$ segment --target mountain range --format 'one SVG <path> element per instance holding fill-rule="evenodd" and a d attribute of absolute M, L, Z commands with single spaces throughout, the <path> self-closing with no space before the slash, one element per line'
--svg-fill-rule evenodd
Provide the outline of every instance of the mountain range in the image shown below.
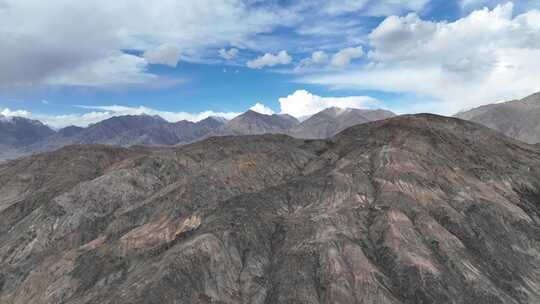
<path fill-rule="evenodd" d="M 71 126 L 55 131 L 37 121 L 19 117 L 15 118 L 9 118 L 3 117 L 0 121 L 0 149 L 0 159 L 12 158 L 37 152 L 42 152 L 55 150 L 64 146 L 78 144 L 102 144 L 126 146 L 139 145 L 174 145 L 191 143 L 213 136 L 270 134 L 288 134 L 295 137 L 316 138 L 325 138 L 336 134 L 346 128 L 357 124 L 394 116 L 392 112 L 380 110 L 341 109 L 331 108 L 316 114 L 302 122 L 289 115 L 284 114 L 264 115 L 250 110 L 229 121 L 219 117 L 210 117 L 198 122 L 182 121 L 171 123 L 158 116 L 138 115 L 113 117 L 85 128 Z"/>
<path fill-rule="evenodd" d="M 392 112 L 384 110 L 343 109 L 335 108 L 328 108 L 301 121 L 289 115 L 283 114 L 268 115 L 249 110 L 229 121 L 220 117 L 209 117 L 198 122 L 182 121 L 171 123 L 158 116 L 141 115 L 121 116 L 111 118 L 84 128 L 71 126 L 55 131 L 39 121 L 20 117 L 5 117 L 0 114 L 0 161 L 38 152 L 52 151 L 68 145 L 79 144 L 102 144 L 126 146 L 139 145 L 175 145 L 191 143 L 215 136 L 275 134 L 286 134 L 297 138 L 312 139 L 328 138 L 347 128 L 358 124 L 385 119 L 395 116 Z M 498 131 L 510 137 L 532 144 L 540 143 L 540 92 L 522 99 L 486 105 L 457 113 L 455 117 L 476 122 Z"/>
<path fill-rule="evenodd" d="M 130 304 L 155 303 L 248 303 L 253 304 L 278 303 L 350 303 L 379 304 L 446 303 L 509 304 L 540 303 L 540 148 L 510 138 L 478 124 L 459 119 L 426 114 L 401 116 L 353 126 L 327 139 L 298 139 L 282 134 L 213 137 L 182 146 L 139 146 L 73 145 L 51 152 L 32 155 L 0 164 L 0 303 Z M 253 125 L 268 131 L 266 123 Z"/>

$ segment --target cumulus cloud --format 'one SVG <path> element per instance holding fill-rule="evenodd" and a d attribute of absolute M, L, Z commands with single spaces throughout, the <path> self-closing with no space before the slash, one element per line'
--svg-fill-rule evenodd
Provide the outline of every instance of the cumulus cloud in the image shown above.
<path fill-rule="evenodd" d="M 374 105 L 378 103 L 376 99 L 366 96 L 331 97 L 323 97 L 312 94 L 305 90 L 297 90 L 291 95 L 279 99 L 281 113 L 291 115 L 297 117 L 301 117 L 311 115 L 330 107 L 351 108 L 366 108 Z"/>
<path fill-rule="evenodd" d="M 48 125 L 54 128 L 60 128 L 72 125 L 84 127 L 115 116 L 132 115 L 158 115 L 166 120 L 170 122 L 176 122 L 182 120 L 194 121 L 194 122 L 202 120 L 211 116 L 217 116 L 229 119 L 239 115 L 239 113 L 233 112 L 223 112 L 205 111 L 197 113 L 163 111 L 141 106 L 137 107 L 133 107 L 114 105 L 109 106 L 78 106 L 79 108 L 93 111 L 82 113 L 76 113 L 60 115 L 50 115 L 37 113 L 33 113 L 23 110 L 12 111 L 8 109 L 3 109 L 0 114 L 7 117 L 12 117 L 17 116 L 35 119 L 39 120 Z"/>
<path fill-rule="evenodd" d="M 274 114 L 274 111 L 270 108 L 260 103 L 256 103 L 255 105 L 250 108 L 250 110 L 263 114 L 270 115 Z"/>
<path fill-rule="evenodd" d="M 364 54 L 362 47 L 358 47 L 352 48 L 346 48 L 341 50 L 332 56 L 331 65 L 334 67 L 339 68 L 343 68 L 349 65 L 352 60 L 354 59 L 361 58 Z"/>
<path fill-rule="evenodd" d="M 403 110 L 408 112 L 416 110 L 448 114 L 452 114 L 462 109 L 487 103 L 523 97 L 540 89 L 540 61 L 534 58 L 540 58 L 540 11 L 532 11 L 514 16 L 512 3 L 496 6 L 492 11 L 486 8 L 477 10 L 466 16 L 453 22 L 439 22 L 423 20 L 415 14 L 409 14 L 403 17 L 391 16 L 385 19 L 369 36 L 370 51 L 366 58 L 371 62 L 360 69 L 334 73 L 326 73 L 304 77 L 301 82 L 327 85 L 336 88 L 368 89 L 416 94 L 418 100 L 424 100 L 425 107 L 420 104 L 413 104 Z"/>
<path fill-rule="evenodd" d="M 180 49 L 174 45 L 170 44 L 163 44 L 158 47 L 154 49 L 148 50 L 145 52 L 143 57 L 151 64 L 158 64 L 165 65 L 173 67 L 176 67 L 180 58 Z"/>
<path fill-rule="evenodd" d="M 327 54 L 323 51 L 318 50 L 312 53 L 310 57 L 302 59 L 299 64 L 297 68 L 302 68 L 311 66 L 316 65 L 320 65 L 324 64 L 328 62 L 328 54 Z"/>
<path fill-rule="evenodd" d="M 286 52 L 288 51 L 283 50 L 276 54 L 267 53 L 262 56 L 255 59 L 247 62 L 247 67 L 254 69 L 259 69 L 267 66 L 286 65 L 292 63 L 292 57 Z"/>
<path fill-rule="evenodd" d="M 231 60 L 235 58 L 236 58 L 239 53 L 239 50 L 235 48 L 231 48 L 227 50 L 223 48 L 221 49 L 218 52 L 220 56 L 221 57 L 227 60 Z"/>

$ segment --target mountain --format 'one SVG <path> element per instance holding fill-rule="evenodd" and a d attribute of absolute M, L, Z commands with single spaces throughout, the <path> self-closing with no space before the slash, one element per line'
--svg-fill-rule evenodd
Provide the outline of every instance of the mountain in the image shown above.
<path fill-rule="evenodd" d="M 495 104 L 490 104 L 456 114 L 456 117 L 476 122 L 497 130 L 509 136 L 523 141 L 529 143 L 540 143 L 540 92 L 520 100 L 516 100 Z"/>
<path fill-rule="evenodd" d="M 92 145 L 66 147 L 57 151 L 30 156 L 0 164 L 0 303 L 118 303 L 365 303 L 428 303 L 540 303 L 540 148 L 504 136 L 483 126 L 459 119 L 423 114 L 397 117 L 354 126 L 327 140 L 301 140 L 282 135 L 216 137 L 183 146 L 139 146 L 128 148 Z"/>
<path fill-rule="evenodd" d="M 69 126 L 58 130 L 58 132 L 59 136 L 64 137 L 71 137 L 75 136 L 84 130 L 84 128 L 83 127 L 73 126 Z"/>
<path fill-rule="evenodd" d="M 45 125 L 38 121 L 20 117 L 7 117 L 0 114 L 0 160 L 7 158 L 17 157 L 20 154 L 18 150 L 22 147 L 33 144 L 50 136 L 55 133 L 54 131 Z"/>
<path fill-rule="evenodd" d="M 250 110 L 234 118 L 227 123 L 219 130 L 214 135 L 245 135 L 272 134 L 279 133 L 284 134 L 288 132 L 288 130 L 297 125 L 300 122 L 295 118 L 286 114 L 277 114 L 269 115 L 263 114 Z"/>
<path fill-rule="evenodd" d="M 383 110 L 372 110 L 350 109 L 345 109 L 333 107 L 324 110 L 316 114 L 305 120 L 297 126 L 293 128 L 290 132 L 292 136 L 300 138 L 315 138 L 319 139 L 331 137 L 347 128 L 358 124 L 389 118 L 395 116 L 395 114 L 389 111 Z"/>
<path fill-rule="evenodd" d="M 130 115 L 113 117 L 84 128 L 72 126 L 61 129 L 56 132 L 37 121 L 32 121 L 22 118 L 10 118 L 11 133 L 16 133 L 18 141 L 16 145 L 7 136 L 0 140 L 0 159 L 13 158 L 38 152 L 52 151 L 68 145 L 83 144 L 103 144 L 124 146 L 141 145 L 174 145 L 191 143 L 214 136 L 276 134 L 289 134 L 296 137 L 305 138 L 327 138 L 352 125 L 394 116 L 391 112 L 380 110 L 364 110 L 331 108 L 316 114 L 301 123 L 295 118 L 289 115 L 283 114 L 266 115 L 250 110 L 229 121 L 219 117 L 209 117 L 198 122 L 182 121 L 171 123 L 158 116 L 142 115 Z M 29 132 L 27 125 L 42 129 L 41 133 Z M 13 124 L 13 121 L 26 121 L 26 124 Z M 7 117 L 1 121 L 8 122 Z M 2 130 L 0 125 L 0 135 Z"/>
<path fill-rule="evenodd" d="M 34 143 L 55 133 L 54 131 L 45 125 L 38 121 L 20 117 L 7 117 L 0 114 L 0 143 L 11 145 L 18 147 Z"/>
<path fill-rule="evenodd" d="M 223 125 L 224 121 L 218 118 L 210 117 L 196 123 L 189 121 L 181 121 L 174 123 L 169 122 L 158 116 L 140 115 L 129 115 L 110 118 L 89 126 L 88 128 L 70 127 L 62 129 L 56 134 L 32 145 L 26 147 L 25 151 L 28 153 L 39 151 L 51 151 L 67 145 L 82 144 L 102 144 L 126 146 L 137 145 L 173 145 L 193 142 L 205 136 L 209 133 Z"/>

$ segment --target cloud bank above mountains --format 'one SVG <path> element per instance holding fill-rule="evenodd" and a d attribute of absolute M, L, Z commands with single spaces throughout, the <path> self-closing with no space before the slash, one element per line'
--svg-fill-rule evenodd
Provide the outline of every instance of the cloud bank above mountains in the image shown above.
<path fill-rule="evenodd" d="M 100 106 L 92 106 L 80 105 L 75 107 L 80 109 L 89 110 L 89 112 L 58 115 L 47 115 L 21 110 L 0 109 L 0 114 L 7 117 L 18 116 L 39 120 L 54 128 L 60 128 L 72 125 L 79 126 L 86 126 L 115 116 L 132 115 L 157 115 L 170 122 L 176 122 L 182 120 L 195 121 L 199 121 L 211 116 L 219 116 L 230 120 L 243 112 L 217 112 L 209 110 L 197 113 L 163 111 L 143 106 L 135 107 L 122 106 L 118 105 Z M 299 90 L 290 95 L 279 99 L 280 109 L 279 114 L 288 114 L 300 118 L 314 114 L 329 107 L 356 108 L 360 109 L 373 107 L 379 103 L 376 99 L 366 96 L 332 97 L 321 97 L 304 90 Z M 269 115 L 277 113 L 272 109 L 257 101 L 250 109 L 259 113 Z"/>

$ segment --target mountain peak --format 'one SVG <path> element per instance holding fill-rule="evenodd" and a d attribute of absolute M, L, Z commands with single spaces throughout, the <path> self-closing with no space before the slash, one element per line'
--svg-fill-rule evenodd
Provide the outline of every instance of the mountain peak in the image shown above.
<path fill-rule="evenodd" d="M 238 116 L 236 117 L 258 117 L 271 116 L 271 115 L 260 113 L 256 111 L 250 109 L 246 111 L 245 112 Z"/>
<path fill-rule="evenodd" d="M 293 129 L 291 133 L 294 136 L 300 138 L 328 138 L 342 131 L 347 128 L 355 125 L 377 120 L 383 119 L 395 116 L 395 114 L 391 112 L 383 110 L 364 110 L 348 108 L 329 107 L 313 115 L 305 120 Z"/>

